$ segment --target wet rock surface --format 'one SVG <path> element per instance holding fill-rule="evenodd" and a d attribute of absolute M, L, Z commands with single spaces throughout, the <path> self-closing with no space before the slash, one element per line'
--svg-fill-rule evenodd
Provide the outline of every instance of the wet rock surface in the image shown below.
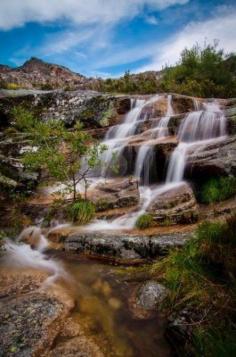
<path fill-rule="evenodd" d="M 88 193 L 88 196 L 92 202 L 96 205 L 96 211 L 103 211 L 109 209 L 113 209 L 123 207 L 128 207 L 137 205 L 139 201 L 139 197 L 138 184 L 137 180 L 128 178 L 109 180 L 97 185 L 94 190 Z"/>
<path fill-rule="evenodd" d="M 143 308 L 147 310 L 153 310 L 157 309 L 159 304 L 161 304 L 166 297 L 168 293 L 168 291 L 164 286 L 160 284 L 155 281 L 146 281 L 140 288 L 137 295 L 137 303 Z"/>
<path fill-rule="evenodd" d="M 1 320 L 0 331 L 1 349 L 4 357 L 12 355 L 19 356 L 30 356 L 34 352 L 39 351 L 43 346 L 52 343 L 48 335 L 48 328 L 51 323 L 56 321 L 54 320 L 60 316 L 63 310 L 63 305 L 59 303 L 59 302 L 39 293 L 16 299 L 14 299 L 6 304 L 1 304 L 0 318 Z"/>
<path fill-rule="evenodd" d="M 214 176 L 229 175 L 236 175 L 236 136 L 231 136 L 221 140 L 217 140 L 214 142 L 204 145 L 197 150 L 193 153 L 189 155 L 187 163 L 186 172 L 186 177 L 194 180 L 200 179 L 202 175 Z"/>
<path fill-rule="evenodd" d="M 190 186 L 186 183 L 182 183 L 170 188 L 162 193 L 158 195 L 157 199 L 152 201 L 147 210 L 153 217 L 156 222 L 162 222 L 166 225 L 176 223 L 191 223 L 196 221 L 198 217 L 198 208 L 194 194 Z"/>
<path fill-rule="evenodd" d="M 187 240 L 191 238 L 191 233 L 176 233 L 150 237 L 137 235 L 133 236 L 124 233 L 100 232 L 81 232 L 72 234 L 65 238 L 64 247 L 66 251 L 70 251 L 78 253 L 85 253 L 91 256 L 97 256 L 101 258 L 110 258 L 111 260 L 126 261 L 131 263 L 141 259 L 151 259 L 160 256 L 166 255 L 171 248 L 176 247 L 181 247 Z"/>
<path fill-rule="evenodd" d="M 42 289 L 42 285 L 48 273 L 35 270 L 9 269 L 3 269 L 1 266 L 0 273 L 1 278 L 0 285 L 1 289 L 0 302 L 0 346 L 1 344 L 0 356 L 17 356 L 21 357 L 40 356 L 54 356 L 58 355 L 69 356 L 75 355 L 87 357 L 102 357 L 103 355 L 98 346 L 89 338 L 85 334 L 79 322 L 73 320 L 69 317 L 74 304 L 73 299 L 64 288 L 56 287 L 52 288 Z"/>

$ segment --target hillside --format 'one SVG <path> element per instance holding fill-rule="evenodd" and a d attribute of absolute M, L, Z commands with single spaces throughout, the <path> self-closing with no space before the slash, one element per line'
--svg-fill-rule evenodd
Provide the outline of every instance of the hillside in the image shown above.
<path fill-rule="evenodd" d="M 16 89 L 20 88 L 29 89 L 54 89 L 58 88 L 71 89 L 87 89 L 91 87 L 96 81 L 96 79 L 87 78 L 79 73 L 76 73 L 65 67 L 60 65 L 47 63 L 37 58 L 32 57 L 28 60 L 21 66 L 14 68 L 8 66 L 0 65 L 0 87 L 8 89 Z"/>

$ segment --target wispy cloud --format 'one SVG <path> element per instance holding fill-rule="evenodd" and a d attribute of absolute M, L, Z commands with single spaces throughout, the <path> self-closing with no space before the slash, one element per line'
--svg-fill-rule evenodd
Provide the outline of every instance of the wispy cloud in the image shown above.
<path fill-rule="evenodd" d="M 28 22 L 36 22 L 43 23 L 48 21 L 50 22 L 63 19 L 75 24 L 91 24 L 98 23 L 102 24 L 116 23 L 121 20 L 127 18 L 132 18 L 142 13 L 143 9 L 146 7 L 151 10 L 162 10 L 170 6 L 178 4 L 186 4 L 189 0 L 104 0 L 91 0 L 87 1 L 81 0 L 0 0 L 0 28 L 3 29 L 8 30 L 12 28 L 21 26 Z"/>
<path fill-rule="evenodd" d="M 201 46 L 206 42 L 211 44 L 215 40 L 219 40 L 221 49 L 222 48 L 227 52 L 232 52 L 236 51 L 235 35 L 236 13 L 236 8 L 230 7 L 219 7 L 216 11 L 214 16 L 207 20 L 199 22 L 191 22 L 187 25 L 179 32 L 165 41 L 156 45 L 156 48 L 153 49 L 153 54 L 152 58 L 148 64 L 137 69 L 137 72 L 149 70 L 159 70 L 166 64 L 170 65 L 175 64 L 178 60 L 181 52 L 185 47 L 189 48 L 198 42 Z M 145 53 L 146 49 L 144 47 L 140 48 L 140 52 Z M 150 48 L 148 45 L 147 49 L 147 53 L 149 53 Z"/>

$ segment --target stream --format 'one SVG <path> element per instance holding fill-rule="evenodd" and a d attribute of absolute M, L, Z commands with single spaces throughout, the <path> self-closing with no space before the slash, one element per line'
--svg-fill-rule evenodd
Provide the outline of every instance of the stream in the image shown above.
<path fill-rule="evenodd" d="M 141 283 L 134 273 L 128 275 L 127 268 L 90 260 L 82 256 L 47 250 L 47 240 L 38 229 L 34 228 L 32 235 L 37 243 L 36 249 L 32 249 L 28 244 L 23 243 L 17 244 L 10 240 L 6 242 L 5 247 L 6 251 L 0 261 L 0 267 L 5 269 L 21 271 L 28 269 L 47 272 L 48 276 L 42 284 L 42 288 L 54 288 L 54 284 L 60 284 L 71 291 L 76 304 L 70 317 L 82 326 L 86 336 L 92 339 L 99 347 L 105 356 L 129 357 L 156 356 L 171 356 L 171 349 L 164 336 L 166 324 L 165 319 L 156 313 L 148 319 L 140 319 L 134 316 L 129 301 L 136 287 Z M 29 233 L 29 227 L 18 238 L 26 237 Z"/>

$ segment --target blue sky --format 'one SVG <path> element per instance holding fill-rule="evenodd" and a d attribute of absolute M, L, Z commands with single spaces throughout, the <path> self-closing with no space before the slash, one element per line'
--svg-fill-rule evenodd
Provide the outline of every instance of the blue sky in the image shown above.
<path fill-rule="evenodd" d="M 190 47 L 196 43 L 212 42 L 216 39 L 220 41 L 219 46 L 230 52 L 236 51 L 236 2 L 231 0 L 222 1 L 218 0 L 87 0 L 0 0 L 0 63 L 15 66 L 20 65 L 31 56 L 35 56 L 50 62 L 64 65 L 77 72 L 90 76 L 119 76 L 129 69 L 132 73 L 148 70 L 159 70 L 166 64 L 175 64 L 183 48 Z"/>

